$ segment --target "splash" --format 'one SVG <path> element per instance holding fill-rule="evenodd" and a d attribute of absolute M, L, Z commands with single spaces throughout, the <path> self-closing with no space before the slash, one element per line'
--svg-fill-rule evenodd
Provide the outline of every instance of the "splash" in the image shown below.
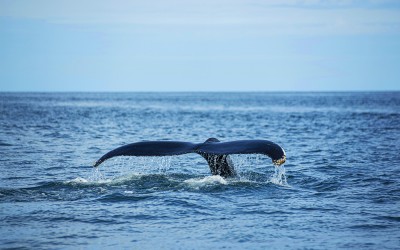
<path fill-rule="evenodd" d="M 280 165 L 274 165 L 274 170 L 271 176 L 271 170 L 269 164 L 270 160 L 267 156 L 258 154 L 253 154 L 251 155 L 231 155 L 235 168 L 239 175 L 240 181 L 247 181 L 258 180 L 263 179 L 267 177 L 267 181 L 276 185 L 290 187 L 287 182 L 286 176 L 286 172 L 284 164 Z"/>
<path fill-rule="evenodd" d="M 80 177 L 70 180 L 64 182 L 64 184 L 71 184 L 73 185 L 78 184 L 91 185 L 95 184 L 108 183 L 112 181 L 113 180 L 105 179 L 103 178 L 101 174 L 98 170 L 94 171 L 93 171 L 91 175 L 85 179 Z"/>
<path fill-rule="evenodd" d="M 112 159 L 105 162 L 100 166 L 92 169 L 92 173 L 87 179 L 94 182 L 100 182 L 106 180 L 112 180 L 119 179 L 123 176 L 138 175 L 161 174 L 165 174 L 170 169 L 171 165 L 171 157 L 167 156 L 162 157 L 116 157 Z"/>
<path fill-rule="evenodd" d="M 207 186 L 209 185 L 220 184 L 227 185 L 228 183 L 224 178 L 218 175 L 212 175 L 214 176 L 209 176 L 199 179 L 198 178 L 194 179 L 185 180 L 184 183 L 186 183 L 192 186 L 199 187 Z"/>
<path fill-rule="evenodd" d="M 286 173 L 286 171 L 283 164 L 281 165 L 274 165 L 275 167 L 275 171 L 273 175 L 272 176 L 269 181 L 274 184 L 287 187 L 290 187 L 287 182 Z"/>
<path fill-rule="evenodd" d="M 101 172 L 100 168 L 95 168 L 93 169 L 92 170 L 91 176 L 90 174 L 87 178 L 87 180 L 90 182 L 100 182 L 105 180 L 105 179 L 102 173 Z"/>
<path fill-rule="evenodd" d="M 210 174 L 208 165 L 204 163 L 202 158 L 194 156 L 190 157 L 175 157 L 176 160 L 171 165 L 172 159 L 169 155 L 164 157 L 117 157 L 105 162 L 100 166 L 92 169 L 92 173 L 86 178 L 87 182 L 94 184 L 106 183 L 117 184 L 151 175 L 167 175 L 172 176 L 173 174 L 182 173 L 191 179 L 184 181 L 184 184 L 188 184 L 196 186 L 218 185 L 219 184 L 226 185 L 235 180 L 225 179 L 220 176 L 203 176 Z M 289 187 L 286 176 L 286 171 L 284 165 L 274 165 L 274 169 L 271 168 L 270 160 L 267 156 L 258 154 L 251 154 L 247 155 L 230 155 L 238 175 L 236 181 L 267 182 L 281 186 Z M 74 183 L 80 180 L 73 180 Z"/>
<path fill-rule="evenodd" d="M 88 183 L 88 180 L 87 180 L 83 178 L 79 177 L 72 180 L 66 181 L 64 183 L 68 184 L 69 183 Z"/>
<path fill-rule="evenodd" d="M 117 165 L 122 165 L 122 167 L 125 167 L 125 171 L 130 172 L 128 173 L 145 174 L 165 174 L 171 167 L 171 156 L 164 156 L 160 157 L 120 157 L 121 159 L 125 159 L 128 161 L 126 162 L 124 161 L 119 164 L 114 164 Z"/>

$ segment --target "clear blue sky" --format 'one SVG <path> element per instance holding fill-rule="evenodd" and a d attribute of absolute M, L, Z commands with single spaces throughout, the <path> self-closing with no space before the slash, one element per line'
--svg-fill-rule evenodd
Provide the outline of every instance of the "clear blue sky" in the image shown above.
<path fill-rule="evenodd" d="M 269 0 L 197 0 L 193 1 L 175 0 L 118 1 L 88 0 L 55 1 L 51 0 L 0 0 L 0 91 L 332 91 L 400 90 L 400 1 L 382 0 L 359 1 L 355 0 Z"/>

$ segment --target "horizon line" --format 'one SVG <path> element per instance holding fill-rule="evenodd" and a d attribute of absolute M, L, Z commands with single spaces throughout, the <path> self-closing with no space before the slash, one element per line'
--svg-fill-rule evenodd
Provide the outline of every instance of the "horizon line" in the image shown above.
<path fill-rule="evenodd" d="M 351 93 L 358 92 L 356 93 L 377 92 L 400 92 L 400 88 L 399 90 L 277 90 L 271 91 L 263 90 L 259 90 L 245 91 L 247 90 L 240 91 L 236 90 L 226 91 L 181 91 L 136 91 L 1 91 L 0 89 L 0 93 L 261 93 L 293 93 L 297 92 L 305 93 L 310 92 L 329 93 L 333 92 L 342 93 Z"/>

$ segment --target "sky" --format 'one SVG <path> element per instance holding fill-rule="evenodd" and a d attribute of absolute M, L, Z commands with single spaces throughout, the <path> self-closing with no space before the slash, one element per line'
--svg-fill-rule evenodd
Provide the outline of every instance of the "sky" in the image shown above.
<path fill-rule="evenodd" d="M 400 0 L 262 0 L 162 0 L 131 1 L 79 0 L 60 1 L 48 0 L 0 0 L 0 91 L 46 92 L 75 91 L 243 91 L 400 91 Z"/>

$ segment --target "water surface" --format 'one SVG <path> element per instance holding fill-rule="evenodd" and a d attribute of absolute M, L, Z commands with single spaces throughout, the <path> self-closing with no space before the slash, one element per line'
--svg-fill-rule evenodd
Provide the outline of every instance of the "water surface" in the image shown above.
<path fill-rule="evenodd" d="M 94 248 L 184 249 L 233 248 L 256 249 L 325 249 L 329 248 L 356 249 L 399 249 L 400 243 L 400 92 L 373 92 L 369 93 L 0 93 L 0 224 L 0 247 L 25 249 Z M 234 155 L 233 159 L 239 174 L 239 178 L 227 179 L 211 175 L 207 164 L 201 156 L 194 154 L 171 157 L 119 157 L 110 159 L 94 170 L 93 163 L 105 153 L 124 144 L 147 140 L 178 140 L 200 143 L 210 137 L 215 137 L 222 141 L 264 139 L 276 142 L 286 150 L 287 161 L 283 167 L 275 168 L 268 157 L 257 155 Z"/>

